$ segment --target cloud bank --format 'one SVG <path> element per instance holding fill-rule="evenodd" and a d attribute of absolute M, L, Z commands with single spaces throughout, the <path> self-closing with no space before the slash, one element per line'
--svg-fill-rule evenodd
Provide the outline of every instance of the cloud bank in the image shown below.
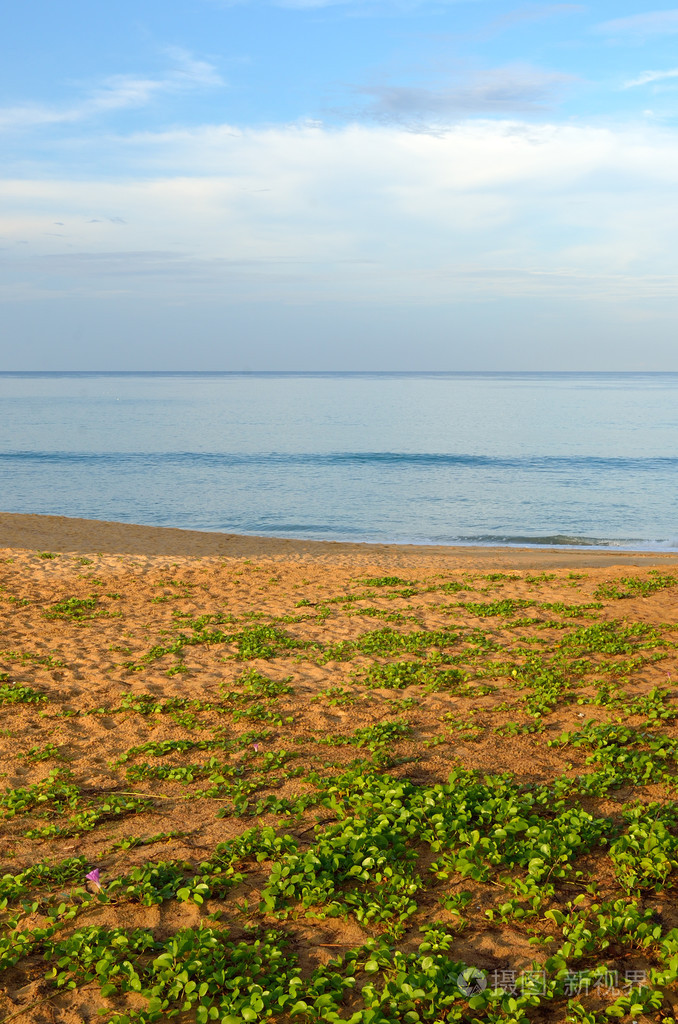
<path fill-rule="evenodd" d="M 583 127 L 472 120 L 431 136 L 393 127 L 300 125 L 243 131 L 225 125 L 108 140 L 112 151 L 126 149 L 127 169 L 112 181 L 6 180 L 1 185 L 5 206 L 0 223 L 1 259 L 11 270 L 21 302 L 44 290 L 64 295 L 140 295 L 151 301 L 235 303 L 254 301 L 315 304 L 332 301 L 407 303 L 485 301 L 493 297 L 566 295 L 594 302 L 678 294 L 678 259 L 674 242 L 678 225 L 678 139 L 655 130 L 628 131 Z"/>

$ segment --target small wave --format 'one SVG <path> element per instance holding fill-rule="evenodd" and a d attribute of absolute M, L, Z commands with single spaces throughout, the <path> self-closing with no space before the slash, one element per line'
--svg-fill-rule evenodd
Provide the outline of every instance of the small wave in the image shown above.
<path fill-rule="evenodd" d="M 614 539 L 583 536 L 574 536 L 559 534 L 539 536 L 527 535 L 486 535 L 471 535 L 459 537 L 456 543 L 473 546 L 516 546 L 555 547 L 559 546 L 572 547 L 615 548 L 637 549 L 641 545 L 649 543 L 637 538 Z"/>
<path fill-rule="evenodd" d="M 500 468 L 529 470 L 562 469 L 620 470 L 634 472 L 664 470 L 678 468 L 678 457 L 667 456 L 649 457 L 555 456 L 548 455 L 506 456 L 443 453 L 375 452 L 285 453 L 277 452 L 235 453 L 203 452 L 144 452 L 22 451 L 16 450 L 0 453 L 0 461 L 16 462 L 115 465 L 134 464 L 197 465 L 230 467 L 249 466 L 291 467 L 310 466 L 347 466 L 374 465 L 400 467 L 414 466 L 423 468 L 456 467 Z"/>

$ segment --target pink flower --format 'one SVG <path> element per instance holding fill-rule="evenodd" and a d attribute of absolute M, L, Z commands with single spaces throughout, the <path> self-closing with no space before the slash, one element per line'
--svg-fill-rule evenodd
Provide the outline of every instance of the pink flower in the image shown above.
<path fill-rule="evenodd" d="M 259 744 L 255 743 L 254 742 L 253 747 L 254 751 L 257 752 L 259 751 Z"/>
<path fill-rule="evenodd" d="M 100 879 L 100 870 L 96 868 L 91 871 L 85 876 L 86 880 L 91 883 L 96 892 L 101 890 Z"/>

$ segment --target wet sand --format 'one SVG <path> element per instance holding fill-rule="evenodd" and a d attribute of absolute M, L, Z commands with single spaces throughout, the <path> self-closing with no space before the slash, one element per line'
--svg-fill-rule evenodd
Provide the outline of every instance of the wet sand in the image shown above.
<path fill-rule="evenodd" d="M 0 513 L 0 547 L 79 554 L 98 552 L 103 554 L 196 557 L 262 558 L 278 560 L 317 560 L 339 564 L 412 566 L 434 564 L 450 569 L 537 568 L 600 568 L 617 565 L 648 567 L 678 564 L 678 553 L 642 552 L 555 547 L 549 548 L 433 546 L 333 542 L 287 539 L 165 528 L 55 516 Z"/>

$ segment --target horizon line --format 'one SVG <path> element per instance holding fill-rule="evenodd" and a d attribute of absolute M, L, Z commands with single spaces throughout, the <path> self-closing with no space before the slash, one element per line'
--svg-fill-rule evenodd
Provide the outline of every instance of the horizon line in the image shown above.
<path fill-rule="evenodd" d="M 144 370 L 140 369 L 92 369 L 80 370 L 68 369 L 34 370 L 0 370 L 0 376 L 57 375 L 170 375 L 183 376 L 187 375 L 202 376 L 214 375 L 251 376 L 263 375 L 280 376 L 327 376 L 331 375 L 376 376 L 483 375 L 598 375 L 618 376 L 623 375 L 659 375 L 678 374 L 678 369 L 649 370 L 645 369 L 619 370 L 572 370 L 554 369 L 532 370 L 489 370 L 485 369 L 459 370 L 428 369 L 422 370 L 351 370 L 295 369 L 289 370 L 257 369 L 208 370 L 184 369 L 175 370 L 167 369 Z"/>

